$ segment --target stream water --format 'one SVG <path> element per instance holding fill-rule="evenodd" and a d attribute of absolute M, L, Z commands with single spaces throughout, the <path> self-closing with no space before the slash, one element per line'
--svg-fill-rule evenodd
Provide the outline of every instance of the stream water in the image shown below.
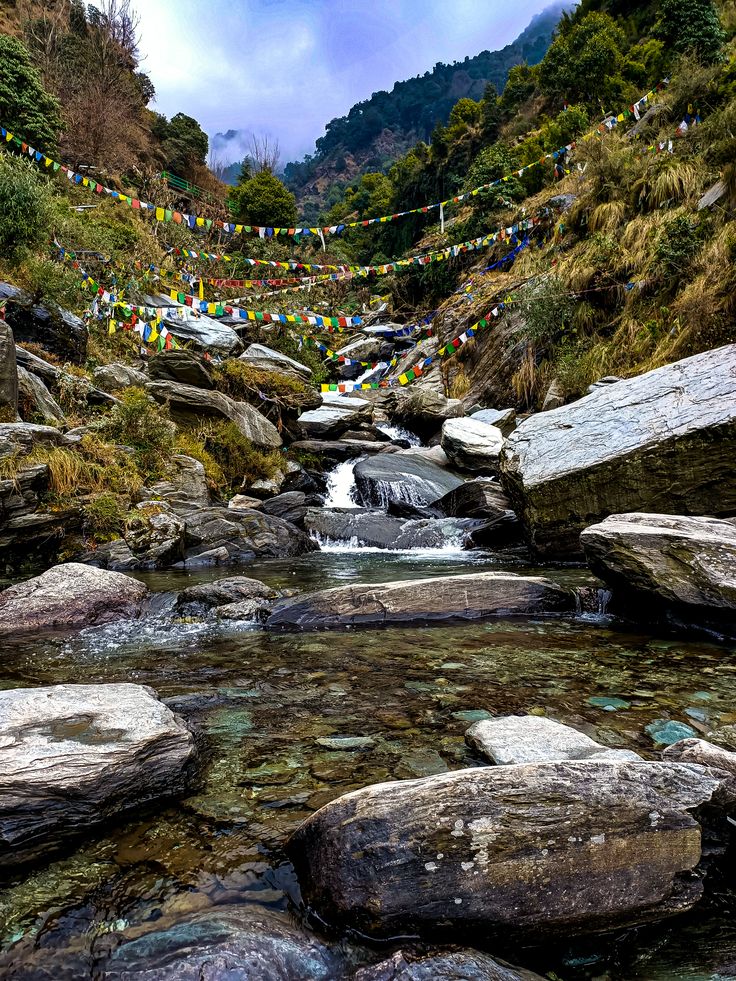
<path fill-rule="evenodd" d="M 54 862 L 4 882 L 0 891 L 0 976 L 10 978 L 94 978 L 98 954 L 150 929 L 161 917 L 228 903 L 298 910 L 298 888 L 282 850 L 285 837 L 312 811 L 342 793 L 377 781 L 422 776 L 479 763 L 462 740 L 466 727 L 486 713 L 542 713 L 580 728 L 605 743 L 653 754 L 655 747 L 645 728 L 656 720 L 675 719 L 701 731 L 736 721 L 736 665 L 729 647 L 626 632 L 605 617 L 582 616 L 571 621 L 496 622 L 480 625 L 296 635 L 270 635 L 255 626 L 228 627 L 156 620 L 89 631 L 76 638 L 10 643 L 2 653 L 0 687 L 9 688 L 61 683 L 130 681 L 151 686 L 207 738 L 208 756 L 200 782 L 185 799 L 103 830 Z M 735 976 L 736 928 L 734 897 L 723 887 L 695 914 L 650 930 L 553 950 L 504 952 L 511 958 L 562 977 L 690 981 Z M 494 566 L 492 560 L 479 554 L 402 555 L 343 551 L 251 565 L 245 572 L 276 586 L 310 589 L 349 582 L 428 577 Z M 318 736 L 372 735 L 375 747 L 363 752 L 327 751 L 315 743 Z M 195 581 L 191 575 L 162 573 L 144 577 L 155 591 L 178 590 Z M 551 574 L 576 582 L 586 578 L 582 571 L 566 570 Z"/>

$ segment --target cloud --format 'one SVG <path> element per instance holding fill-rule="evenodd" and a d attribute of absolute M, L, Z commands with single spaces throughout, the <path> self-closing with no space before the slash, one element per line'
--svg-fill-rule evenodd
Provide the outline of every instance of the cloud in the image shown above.
<path fill-rule="evenodd" d="M 138 0 L 138 10 L 141 17 L 143 69 L 150 74 L 157 91 L 156 109 L 169 117 L 180 111 L 196 117 L 210 135 L 240 129 L 247 135 L 232 144 L 232 154 L 241 154 L 249 132 L 268 132 L 280 140 L 283 160 L 298 158 L 312 150 L 326 123 L 379 89 L 390 89 L 394 82 L 430 70 L 437 61 L 449 62 L 507 45 L 550 0 L 484 1 L 470 0 L 360 0 L 190 0 Z"/>

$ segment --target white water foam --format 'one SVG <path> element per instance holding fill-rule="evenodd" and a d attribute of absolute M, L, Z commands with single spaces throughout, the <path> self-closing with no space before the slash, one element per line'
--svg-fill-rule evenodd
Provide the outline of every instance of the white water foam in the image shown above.
<path fill-rule="evenodd" d="M 462 540 L 449 540 L 442 546 L 433 548 L 421 547 L 410 549 L 391 549 L 362 545 L 356 536 L 348 540 L 336 540 L 313 534 L 314 539 L 319 543 L 321 551 L 327 553 L 344 553 L 379 554 L 389 557 L 428 558 L 453 561 L 461 560 L 468 561 L 470 557 L 469 553 L 462 548 Z"/>
<path fill-rule="evenodd" d="M 376 428 L 378 429 L 393 440 L 403 440 L 409 442 L 411 446 L 422 446 L 421 441 L 419 437 L 400 426 L 384 422 L 376 423 Z"/>
<path fill-rule="evenodd" d="M 354 468 L 359 460 L 351 459 L 338 464 L 328 477 L 327 488 L 327 496 L 324 507 L 329 509 L 350 508 L 358 508 L 355 494 L 356 487 L 354 473 Z"/>

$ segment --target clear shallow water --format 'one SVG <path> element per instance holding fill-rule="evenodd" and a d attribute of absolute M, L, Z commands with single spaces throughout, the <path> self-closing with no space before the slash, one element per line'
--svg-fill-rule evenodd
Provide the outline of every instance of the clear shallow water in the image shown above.
<path fill-rule="evenodd" d="M 599 617 L 565 621 L 498 622 L 481 625 L 297 635 L 269 635 L 256 628 L 154 621 L 87 632 L 79 638 L 8 644 L 0 666 L 0 688 L 61 683 L 130 681 L 152 686 L 201 733 L 209 751 L 200 782 L 185 799 L 107 829 L 49 865 L 5 883 L 0 890 L 0 977 L 87 977 L 123 939 L 144 934 L 164 919 L 220 905 L 252 904 L 286 910 L 299 893 L 282 849 L 285 838 L 310 812 L 340 794 L 377 781 L 421 776 L 478 763 L 463 741 L 464 729 L 483 713 L 542 713 L 576 726 L 605 743 L 657 755 L 645 726 L 661 718 L 682 721 L 701 731 L 736 722 L 736 664 L 733 647 L 621 631 L 614 623 Z M 697 916 L 607 942 L 595 941 L 569 951 L 505 952 L 509 958 L 564 977 L 695 981 L 736 975 L 736 903 L 723 889 Z M 276 585 L 312 589 L 349 582 L 428 577 L 495 566 L 488 558 L 463 554 L 443 562 L 438 556 L 341 553 L 315 554 L 296 561 L 259 563 L 242 571 Z M 325 751 L 315 741 L 329 735 L 372 736 L 376 746 L 366 752 Z M 191 575 L 154 574 L 144 577 L 157 590 L 181 589 L 195 580 Z M 586 572 L 574 569 L 554 574 L 570 582 L 587 582 Z"/>

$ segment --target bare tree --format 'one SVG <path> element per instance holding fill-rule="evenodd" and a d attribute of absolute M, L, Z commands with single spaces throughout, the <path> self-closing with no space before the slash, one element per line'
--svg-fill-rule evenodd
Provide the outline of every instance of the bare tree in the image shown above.
<path fill-rule="evenodd" d="M 280 158 L 280 145 L 278 139 L 269 134 L 251 134 L 249 145 L 250 149 L 249 155 L 253 163 L 254 172 L 267 171 L 273 173 L 277 169 Z"/>
<path fill-rule="evenodd" d="M 71 5 L 70 0 L 44 0 L 33 2 L 29 0 L 18 0 L 17 6 L 26 41 L 40 69 L 45 82 L 53 88 L 58 80 L 57 75 L 59 55 L 62 39 L 68 28 Z"/>

